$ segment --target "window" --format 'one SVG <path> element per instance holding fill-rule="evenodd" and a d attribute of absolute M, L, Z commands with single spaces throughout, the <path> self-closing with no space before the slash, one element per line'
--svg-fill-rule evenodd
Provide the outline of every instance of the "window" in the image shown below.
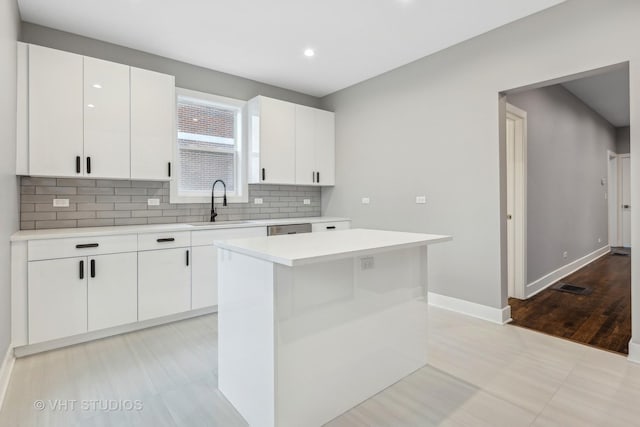
<path fill-rule="evenodd" d="M 171 183 L 171 203 L 187 203 L 210 202 L 211 186 L 215 180 L 220 179 L 226 183 L 227 196 L 230 202 L 248 202 L 245 167 L 246 161 L 244 154 L 243 110 L 246 103 L 238 100 L 177 88 L 176 118 L 177 141 L 174 159 L 176 173 Z M 222 195 L 222 186 L 216 186 L 216 195 Z"/>

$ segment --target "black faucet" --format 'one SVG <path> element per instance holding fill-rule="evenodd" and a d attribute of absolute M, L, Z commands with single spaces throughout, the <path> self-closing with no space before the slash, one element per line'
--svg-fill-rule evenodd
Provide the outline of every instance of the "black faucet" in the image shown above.
<path fill-rule="evenodd" d="M 217 179 L 219 180 L 214 181 L 213 186 L 212 184 L 211 201 L 211 208 L 210 221 L 215 223 L 215 219 L 218 214 L 217 213 L 215 209 L 214 198 L 214 193 L 215 187 L 218 182 L 222 183 L 224 189 L 223 202 L 223 206 L 226 207 L 227 205 L 226 189 L 226 185 L 223 180 Z"/>

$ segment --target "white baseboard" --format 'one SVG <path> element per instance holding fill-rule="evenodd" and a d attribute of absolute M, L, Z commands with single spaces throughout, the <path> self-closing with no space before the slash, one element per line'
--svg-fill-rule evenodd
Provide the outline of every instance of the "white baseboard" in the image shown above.
<path fill-rule="evenodd" d="M 501 309 L 483 305 L 431 292 L 428 292 L 428 301 L 430 305 L 488 321 L 493 323 L 504 324 L 511 321 L 511 307 L 508 305 Z"/>
<path fill-rule="evenodd" d="M 628 356 L 628 360 L 632 362 L 639 363 L 640 363 L 640 343 L 636 343 L 631 340 L 628 345 L 628 349 L 629 351 Z"/>
<path fill-rule="evenodd" d="M 527 285 L 525 288 L 525 298 L 529 298 L 542 291 L 564 277 L 582 268 L 588 264 L 603 256 L 608 254 L 611 246 L 607 245 L 568 264 L 559 268 Z"/>
<path fill-rule="evenodd" d="M 9 383 L 15 360 L 13 352 L 13 346 L 10 344 L 0 366 L 0 409 L 2 409 L 3 404 L 6 393 Z"/>

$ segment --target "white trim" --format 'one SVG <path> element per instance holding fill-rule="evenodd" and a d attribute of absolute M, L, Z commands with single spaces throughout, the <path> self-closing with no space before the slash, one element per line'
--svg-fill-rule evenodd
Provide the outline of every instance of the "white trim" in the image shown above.
<path fill-rule="evenodd" d="M 90 332 L 40 343 L 15 347 L 14 351 L 15 357 L 22 357 L 42 352 L 65 347 L 117 335 L 157 326 L 200 316 L 217 312 L 219 307 L 216 306 L 199 309 L 129 324 L 114 327 L 97 331 Z"/>
<path fill-rule="evenodd" d="M 428 292 L 428 301 L 430 305 L 440 308 L 452 311 L 498 324 L 505 324 L 511 321 L 511 307 L 508 305 L 501 309 L 483 305 L 452 297 L 447 296 L 431 292 Z"/>
<path fill-rule="evenodd" d="M 527 262 L 527 255 L 526 251 L 527 245 L 527 219 L 526 215 L 527 211 L 527 112 L 507 103 L 506 106 L 506 117 L 514 121 L 516 136 L 514 143 L 514 210 L 512 218 L 514 222 L 514 265 L 507 268 L 514 268 L 515 281 L 514 286 L 514 295 L 509 295 L 518 298 L 524 298 L 526 292 Z M 516 137 L 520 134 L 520 138 Z"/>
<path fill-rule="evenodd" d="M 573 273 L 599 258 L 606 255 L 610 252 L 610 246 L 608 245 L 603 247 L 555 270 L 527 285 L 525 298 L 530 298 L 548 287 L 564 277 Z"/>
<path fill-rule="evenodd" d="M 619 230 L 620 222 L 619 191 L 620 170 L 618 156 L 614 151 L 607 150 L 607 200 L 608 222 L 608 244 L 613 247 L 621 246 L 619 238 L 620 234 Z M 613 159 L 615 166 L 615 171 L 612 170 L 611 163 Z"/>
<path fill-rule="evenodd" d="M 640 343 L 635 343 L 632 338 L 628 344 L 628 361 L 636 363 L 640 363 Z"/>
<path fill-rule="evenodd" d="M 15 358 L 13 351 L 13 345 L 10 343 L 5 356 L 0 367 L 0 411 L 2 408 L 10 380 L 12 371 L 14 366 Z"/>

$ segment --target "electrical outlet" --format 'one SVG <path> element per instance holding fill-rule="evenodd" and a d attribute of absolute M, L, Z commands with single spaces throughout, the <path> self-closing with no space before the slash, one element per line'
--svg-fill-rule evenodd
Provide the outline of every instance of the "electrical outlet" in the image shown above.
<path fill-rule="evenodd" d="M 568 252 L 566 251 L 564 251 L 562 255 L 565 260 L 568 256 Z"/>
<path fill-rule="evenodd" d="M 416 204 L 425 204 L 426 202 L 426 196 L 416 196 Z"/>
<path fill-rule="evenodd" d="M 597 240 L 599 244 L 600 243 L 602 242 L 602 238 L 598 238 Z"/>
<path fill-rule="evenodd" d="M 53 207 L 69 207 L 69 199 L 54 199 L 53 202 Z"/>
<path fill-rule="evenodd" d="M 261 198 L 254 198 L 254 204 L 259 205 L 263 204 L 263 199 Z"/>
<path fill-rule="evenodd" d="M 370 202 L 370 198 L 368 197 L 363 197 L 361 200 L 362 204 L 369 204 Z"/>
<path fill-rule="evenodd" d="M 362 270 L 366 270 L 373 269 L 374 267 L 374 258 L 370 256 L 371 257 L 364 257 L 360 259 L 361 261 L 361 268 Z"/>
<path fill-rule="evenodd" d="M 311 204 L 311 200 L 309 199 L 303 199 L 303 204 L 305 205 L 309 205 Z"/>
<path fill-rule="evenodd" d="M 150 198 L 147 200 L 148 206 L 159 206 L 160 203 L 160 199 L 158 198 Z"/>

